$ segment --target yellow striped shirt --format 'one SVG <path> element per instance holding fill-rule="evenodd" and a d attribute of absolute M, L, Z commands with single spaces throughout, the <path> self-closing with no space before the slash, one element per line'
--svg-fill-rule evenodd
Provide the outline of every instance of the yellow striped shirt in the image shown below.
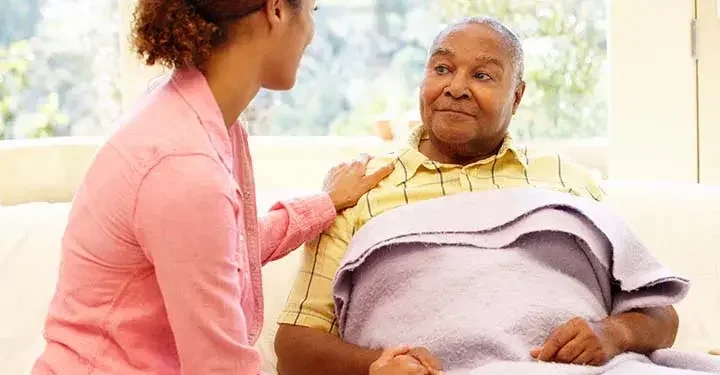
<path fill-rule="evenodd" d="M 599 186 L 585 169 L 564 159 L 559 155 L 536 154 L 523 147 L 516 147 L 508 136 L 496 155 L 466 166 L 443 164 L 432 161 L 417 150 L 421 134 L 418 129 L 411 137 L 409 145 L 398 153 L 373 159 L 368 167 L 370 171 L 394 160 L 395 166 L 393 173 L 360 199 L 356 205 L 340 214 L 332 226 L 318 237 L 304 245 L 302 264 L 284 310 L 279 318 L 279 323 L 310 327 L 337 334 L 337 328 L 332 295 L 332 281 L 354 233 L 372 218 L 386 211 L 406 204 L 458 193 L 524 186 L 556 190 L 600 200 L 604 198 L 604 194 Z"/>

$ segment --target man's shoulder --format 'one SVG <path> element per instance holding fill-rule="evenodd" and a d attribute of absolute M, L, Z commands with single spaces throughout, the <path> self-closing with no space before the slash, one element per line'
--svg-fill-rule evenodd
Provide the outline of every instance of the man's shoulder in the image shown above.
<path fill-rule="evenodd" d="M 399 165 L 398 160 L 406 151 L 408 147 L 403 147 L 387 152 L 374 155 L 371 155 L 372 158 L 368 164 L 366 172 L 368 174 L 372 173 L 380 169 L 389 164 L 395 164 L 396 168 Z M 394 174 L 392 174 L 387 178 L 389 178 Z"/>
<path fill-rule="evenodd" d="M 602 171 L 579 161 L 570 155 L 554 150 L 550 147 L 543 147 L 523 146 L 515 149 L 518 156 L 525 164 L 529 175 L 542 180 L 546 179 L 556 181 L 564 187 L 567 187 L 578 194 L 587 196 L 597 200 L 602 200 L 605 195 L 600 185 L 602 178 Z"/>
<path fill-rule="evenodd" d="M 368 206 L 370 202 L 375 200 L 378 195 L 383 195 L 380 191 L 387 191 L 396 187 L 399 183 L 403 181 L 405 174 L 403 167 L 403 163 L 399 161 L 406 151 L 406 148 L 396 148 L 398 149 L 379 154 L 372 154 L 366 169 L 366 175 L 372 174 L 387 165 L 394 164 L 394 170 L 386 177 L 377 184 L 374 188 L 362 195 L 355 205 L 343 211 L 340 216 L 343 216 L 346 220 L 345 225 L 350 224 L 357 227 L 362 226 L 358 221 L 359 217 L 363 216 L 362 212 L 368 210 Z M 372 194 L 372 199 L 368 196 Z"/>
<path fill-rule="evenodd" d="M 528 146 L 514 147 L 514 149 L 519 158 L 529 167 L 527 168 L 552 166 L 556 170 L 560 168 L 589 176 L 593 176 L 601 172 L 580 162 L 570 154 L 561 152 L 554 150 L 550 147 Z"/>

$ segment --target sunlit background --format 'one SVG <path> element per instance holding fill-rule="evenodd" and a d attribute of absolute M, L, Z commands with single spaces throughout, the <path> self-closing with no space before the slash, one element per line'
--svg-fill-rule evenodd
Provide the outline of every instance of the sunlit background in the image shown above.
<path fill-rule="evenodd" d="M 522 1 L 425 0 L 328 0 L 319 2 L 320 8 L 316 15 L 317 34 L 304 59 L 296 88 L 289 92 L 262 92 L 245 115 L 252 135 L 334 135 L 351 136 L 379 134 L 377 127 L 388 120 L 398 133 L 403 125 L 417 120 L 417 86 L 422 77 L 427 45 L 444 24 L 464 15 L 491 15 L 508 25 L 522 38 L 526 54 L 526 78 L 528 86 L 522 107 L 513 125 L 513 131 L 519 139 L 557 139 L 606 137 L 608 129 L 607 2 L 602 0 Z M 105 135 L 113 130 L 112 124 L 121 111 L 119 52 L 120 44 L 119 0 L 88 1 L 70 0 L 0 0 L 0 73 L 0 138 Z"/>

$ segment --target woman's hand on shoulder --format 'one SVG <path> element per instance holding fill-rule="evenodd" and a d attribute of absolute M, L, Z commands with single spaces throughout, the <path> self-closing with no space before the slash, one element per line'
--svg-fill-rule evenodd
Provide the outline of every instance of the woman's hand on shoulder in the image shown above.
<path fill-rule="evenodd" d="M 329 194 L 337 211 L 339 211 L 354 206 L 360 198 L 390 174 L 394 169 L 394 162 L 389 164 L 366 176 L 367 165 L 370 160 L 369 155 L 363 154 L 356 160 L 350 163 L 343 163 L 332 168 L 328 173 L 325 180 L 323 190 Z"/>

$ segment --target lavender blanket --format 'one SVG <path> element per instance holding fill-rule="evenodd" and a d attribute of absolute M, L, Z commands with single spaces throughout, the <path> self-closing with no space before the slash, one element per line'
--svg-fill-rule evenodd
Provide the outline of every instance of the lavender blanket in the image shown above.
<path fill-rule="evenodd" d="M 621 219 L 605 205 L 567 194 L 535 189 L 512 189 L 450 196 L 401 207 L 374 218 L 355 235 L 335 278 L 334 295 L 340 332 L 345 341 L 365 347 L 381 348 L 399 344 L 424 345 L 442 360 L 449 374 L 512 374 L 516 373 L 561 374 L 675 374 L 720 371 L 720 363 L 708 355 L 668 350 L 659 351 L 648 357 L 632 353 L 624 354 L 602 367 L 537 363 L 528 355 L 531 349 L 542 344 L 553 329 L 574 317 L 581 317 L 594 321 L 633 309 L 673 304 L 683 299 L 689 288 L 688 281 L 674 274 L 656 260 Z"/>

